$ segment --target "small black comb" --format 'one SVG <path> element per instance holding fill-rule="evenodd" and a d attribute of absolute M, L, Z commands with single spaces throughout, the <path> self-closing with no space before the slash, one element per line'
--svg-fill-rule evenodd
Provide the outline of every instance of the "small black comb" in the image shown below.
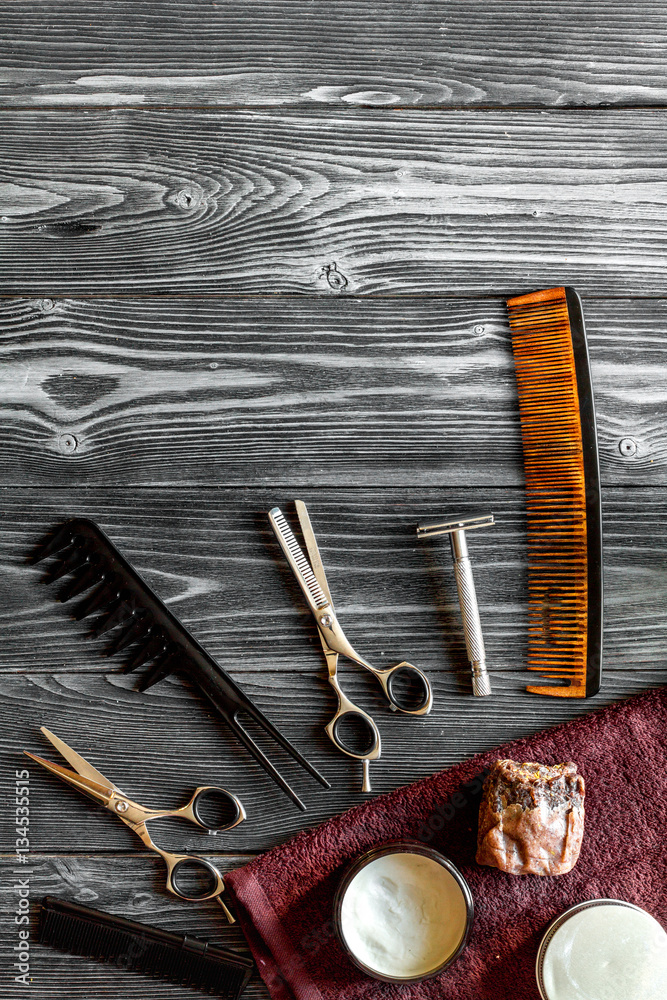
<path fill-rule="evenodd" d="M 236 1000 L 244 992 L 253 970 L 252 960 L 235 952 L 210 945 L 198 938 L 170 933 L 135 921 L 131 921 L 74 903 L 47 896 L 42 901 L 40 913 L 39 942 L 66 952 L 111 963 L 118 967 L 206 991 L 226 1000 Z"/>
<path fill-rule="evenodd" d="M 42 544 L 33 559 L 35 563 L 51 556 L 55 561 L 44 581 L 49 583 L 67 576 L 72 577 L 58 596 L 64 602 L 91 589 L 74 613 L 75 620 L 81 620 L 90 615 L 103 612 L 92 634 L 98 636 L 113 632 L 113 640 L 105 652 L 109 656 L 133 646 L 132 655 L 125 668 L 129 671 L 150 663 L 138 686 L 142 692 L 176 670 L 183 672 L 199 687 L 251 754 L 278 785 L 303 812 L 306 807 L 238 720 L 238 712 L 245 712 L 323 786 L 329 788 L 329 783 L 301 754 L 248 698 L 229 675 L 190 634 L 184 626 L 146 584 L 96 523 L 86 518 L 75 518 L 66 522 Z"/>

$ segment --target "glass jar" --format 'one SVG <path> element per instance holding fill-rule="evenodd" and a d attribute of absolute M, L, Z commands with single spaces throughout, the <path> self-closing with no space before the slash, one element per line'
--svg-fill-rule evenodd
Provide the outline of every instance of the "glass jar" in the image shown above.
<path fill-rule="evenodd" d="M 626 901 L 602 898 L 589 900 L 571 907 L 551 922 L 541 942 L 537 955 L 536 976 L 541 1000 L 586 1000 L 594 995 L 608 1000 L 656 1000 L 667 995 L 667 935 L 662 927 L 648 912 Z"/>
<path fill-rule="evenodd" d="M 355 860 L 344 873 L 334 899 L 334 927 L 339 942 L 352 963 L 372 978 L 387 982 L 400 983 L 419 982 L 436 976 L 453 963 L 463 950 L 469 937 L 474 915 L 473 899 L 467 882 L 453 863 L 440 853 L 418 841 L 402 840 L 381 845 L 368 851 Z M 399 969 L 403 944 L 413 960 L 413 968 Z M 438 919 L 440 906 L 446 907 L 451 919 L 451 927 Z M 423 953 L 423 969 L 415 966 L 419 953 Z M 379 942 L 376 955 L 371 954 L 373 941 Z M 424 914 L 435 916 L 435 920 L 424 920 Z M 379 940 L 384 933 L 384 944 Z M 371 927 L 375 917 L 375 930 Z"/>

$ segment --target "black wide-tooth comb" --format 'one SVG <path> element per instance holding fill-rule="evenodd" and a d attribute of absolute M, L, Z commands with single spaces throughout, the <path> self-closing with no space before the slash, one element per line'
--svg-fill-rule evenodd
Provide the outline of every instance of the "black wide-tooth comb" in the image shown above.
<path fill-rule="evenodd" d="M 72 579 L 58 595 L 63 602 L 94 588 L 75 609 L 74 618 L 78 620 L 103 611 L 92 634 L 98 636 L 114 631 L 113 641 L 104 652 L 110 656 L 137 644 L 125 670 L 130 671 L 146 663 L 152 664 L 140 681 L 137 689 L 144 691 L 176 670 L 186 674 L 201 690 L 251 754 L 277 784 L 303 812 L 306 807 L 238 720 L 238 712 L 246 712 L 267 733 L 272 737 L 310 774 L 326 788 L 330 787 L 326 780 L 278 730 L 241 690 L 231 677 L 203 648 L 141 578 L 98 525 L 86 518 L 76 518 L 66 522 L 39 549 L 33 561 L 38 562 L 50 556 L 56 559 L 44 582 L 53 582 L 71 574 Z"/>

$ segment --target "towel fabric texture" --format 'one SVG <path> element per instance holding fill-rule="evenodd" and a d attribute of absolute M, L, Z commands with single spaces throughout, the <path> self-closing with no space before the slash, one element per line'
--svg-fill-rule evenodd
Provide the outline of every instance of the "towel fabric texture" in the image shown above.
<path fill-rule="evenodd" d="M 549 922 L 572 904 L 592 898 L 620 898 L 645 908 L 667 928 L 667 690 L 657 690 L 478 756 L 428 778 L 369 801 L 303 833 L 224 878 L 235 899 L 239 919 L 273 1000 L 436 1000 L 538 1000 L 534 969 L 538 944 Z M 367 977 L 350 963 L 333 932 L 332 905 L 335 889 L 347 865 L 366 850 L 385 842 L 405 838 L 418 839 L 445 854 L 459 867 L 471 888 L 475 905 L 474 926 L 466 949 L 452 966 L 432 980 L 408 985 L 386 984 Z M 585 832 L 579 861 L 570 873 L 556 877 L 512 876 L 475 863 L 477 818 L 483 772 L 498 758 L 553 763 L 575 761 L 586 781 Z"/>

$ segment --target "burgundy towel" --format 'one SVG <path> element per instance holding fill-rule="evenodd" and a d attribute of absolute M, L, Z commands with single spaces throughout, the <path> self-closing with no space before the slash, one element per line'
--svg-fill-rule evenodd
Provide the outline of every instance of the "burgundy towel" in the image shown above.
<path fill-rule="evenodd" d="M 667 926 L 667 864 L 665 840 L 667 825 L 667 690 L 657 690 L 476 757 L 426 779 L 364 803 L 287 842 L 226 877 L 237 904 L 237 912 L 262 975 L 274 1000 L 357 1000 L 368 998 L 437 998 L 441 1000 L 537 1000 L 534 968 L 539 941 L 550 920 L 572 904 L 591 898 L 615 897 L 639 904 Z M 403 837 L 418 838 L 446 854 L 462 871 L 471 888 L 476 908 L 474 926 L 467 948 L 448 970 L 431 980 L 406 986 L 387 985 L 365 976 L 349 962 L 332 932 L 332 899 L 345 865 L 372 846 Z M 586 781 L 586 823 L 581 855 L 573 871 L 560 877 L 512 876 L 475 864 L 479 774 L 497 758 L 509 758 L 521 761 L 576 762 Z"/>

